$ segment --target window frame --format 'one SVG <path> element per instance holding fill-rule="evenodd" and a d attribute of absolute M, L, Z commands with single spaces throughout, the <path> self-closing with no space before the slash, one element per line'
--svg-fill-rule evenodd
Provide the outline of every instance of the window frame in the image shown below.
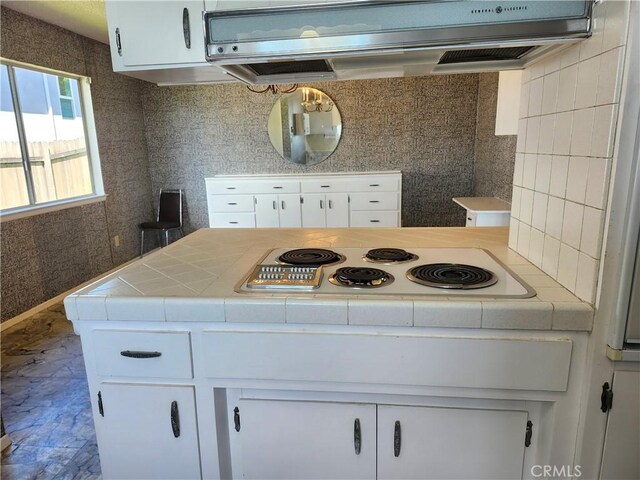
<path fill-rule="evenodd" d="M 21 150 L 22 160 L 29 199 L 29 205 L 26 205 L 0 210 L 0 222 L 26 217 L 106 200 L 102 175 L 90 86 L 91 78 L 87 76 L 79 75 L 11 60 L 0 56 L 0 63 L 8 68 L 9 83 Z M 79 102 L 81 107 L 83 127 L 93 193 L 85 195 L 39 203 L 35 203 L 34 185 L 30 167 L 28 146 L 18 94 L 14 71 L 15 67 L 47 74 L 60 76 L 78 81 Z M 74 111 L 74 118 L 77 118 L 72 90 L 72 97 L 63 97 L 72 99 L 72 107 Z M 58 99 L 63 98 L 60 94 Z"/>

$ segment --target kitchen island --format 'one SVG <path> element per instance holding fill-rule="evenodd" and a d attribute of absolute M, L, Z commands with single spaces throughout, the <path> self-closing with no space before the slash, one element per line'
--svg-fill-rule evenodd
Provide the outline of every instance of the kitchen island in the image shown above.
<path fill-rule="evenodd" d="M 578 418 L 577 411 L 587 339 L 593 319 L 593 310 L 506 246 L 507 228 L 404 228 L 400 229 L 321 229 L 201 230 L 114 273 L 66 298 L 67 315 L 82 338 L 104 478 L 423 478 L 470 477 L 477 478 L 531 478 L 534 464 L 572 465 Z M 437 295 L 369 295 L 316 295 L 312 292 L 242 292 L 241 285 L 248 272 L 273 248 L 352 248 L 462 248 L 486 249 L 537 292 L 534 297 L 523 299 Z"/>

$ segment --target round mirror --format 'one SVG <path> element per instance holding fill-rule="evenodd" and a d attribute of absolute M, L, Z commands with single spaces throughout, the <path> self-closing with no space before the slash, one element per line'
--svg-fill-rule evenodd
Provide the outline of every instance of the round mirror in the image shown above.
<path fill-rule="evenodd" d="M 292 93 L 282 95 L 276 102 L 271 111 L 268 122 L 268 132 L 270 140 L 274 147 L 283 158 L 297 164 L 304 165 L 312 165 L 323 161 L 334 152 L 339 142 L 342 131 L 341 115 L 332 99 L 322 91 L 313 88 L 301 87 Z"/>

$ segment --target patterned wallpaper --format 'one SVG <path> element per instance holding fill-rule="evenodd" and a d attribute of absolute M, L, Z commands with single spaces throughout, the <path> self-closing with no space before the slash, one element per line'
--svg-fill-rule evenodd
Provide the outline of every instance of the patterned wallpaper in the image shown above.
<path fill-rule="evenodd" d="M 137 223 L 153 218 L 149 171 L 143 125 L 141 97 L 143 82 L 113 73 L 108 46 L 1 7 L 1 43 L 3 57 L 68 72 L 92 76 L 92 95 L 105 190 L 109 195 L 107 201 L 2 223 L 1 248 L 1 317 L 4 321 L 136 256 L 139 246 Z M 116 248 L 109 239 L 120 234 L 121 246 Z"/>
<path fill-rule="evenodd" d="M 498 73 L 486 73 L 479 76 L 477 119 L 475 147 L 474 192 L 474 196 L 495 196 L 509 202 L 511 201 L 513 173 L 517 139 L 517 135 L 495 136 L 495 123 L 498 89 Z"/>
<path fill-rule="evenodd" d="M 358 81 L 321 83 L 310 85 L 326 92 L 334 99 L 343 119 L 343 136 L 335 153 L 326 161 L 311 167 L 293 165 L 282 159 L 269 142 L 266 125 L 275 95 L 250 93 L 243 85 L 230 84 L 190 87 L 160 87 L 148 85 L 144 92 L 143 104 L 153 190 L 170 187 L 184 189 L 187 203 L 186 226 L 188 231 L 208 226 L 204 178 L 217 174 L 303 173 L 390 170 L 403 170 L 403 226 L 458 226 L 464 224 L 464 212 L 450 200 L 455 196 L 473 195 L 474 151 L 477 110 L 478 74 Z"/>

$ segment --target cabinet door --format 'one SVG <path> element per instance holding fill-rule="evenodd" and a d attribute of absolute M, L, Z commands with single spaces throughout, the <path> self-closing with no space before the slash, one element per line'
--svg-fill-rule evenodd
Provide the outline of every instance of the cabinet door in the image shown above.
<path fill-rule="evenodd" d="M 349 226 L 349 195 L 345 193 L 326 194 L 326 226 L 336 228 Z"/>
<path fill-rule="evenodd" d="M 256 228 L 275 228 L 279 227 L 278 195 L 255 195 Z"/>
<path fill-rule="evenodd" d="M 204 30 L 202 19 L 204 4 L 203 0 L 165 1 L 152 3 L 145 1 L 123 1 L 111 0 L 106 3 L 110 38 L 115 66 L 119 63 L 125 66 L 205 63 Z"/>
<path fill-rule="evenodd" d="M 281 228 L 296 228 L 302 226 L 300 194 L 287 194 L 278 196 L 279 202 L 279 224 Z"/>
<path fill-rule="evenodd" d="M 613 386 L 614 395 L 612 408 L 609 413 L 606 431 L 602 464 L 601 480 L 624 479 L 635 479 L 640 478 L 640 372 L 624 371 L 616 371 L 614 375 Z"/>
<path fill-rule="evenodd" d="M 309 228 L 321 228 L 326 227 L 326 216 L 325 212 L 326 202 L 326 196 L 323 194 L 304 194 L 302 197 L 303 202 L 301 206 L 302 214 L 302 226 Z"/>
<path fill-rule="evenodd" d="M 119 384 L 101 384 L 100 389 L 103 416 L 97 407 L 94 414 L 103 478 L 114 479 L 193 479 L 201 477 L 195 411 L 195 401 L 193 387 L 185 386 L 150 386 Z"/>
<path fill-rule="evenodd" d="M 521 478 L 524 454 L 524 441 L 528 416 L 526 412 L 425 407 L 378 406 L 378 479 L 512 479 Z"/>
<path fill-rule="evenodd" d="M 240 430 L 236 431 L 234 420 L 230 422 L 231 441 L 236 443 L 232 447 L 234 478 L 261 479 L 373 479 L 376 475 L 376 405 L 342 403 L 257 400 L 239 400 L 237 405 Z M 357 437 L 361 444 L 358 452 Z"/>

